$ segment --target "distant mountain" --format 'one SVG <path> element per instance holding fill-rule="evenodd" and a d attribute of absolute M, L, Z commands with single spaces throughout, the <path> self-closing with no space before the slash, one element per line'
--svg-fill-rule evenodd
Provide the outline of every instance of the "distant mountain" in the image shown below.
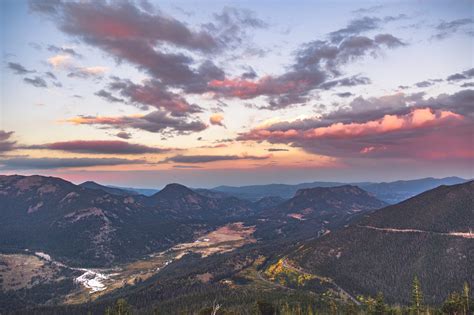
<path fill-rule="evenodd" d="M 123 196 L 134 195 L 139 194 L 135 191 L 123 189 L 121 188 L 117 188 L 101 185 L 95 182 L 91 181 L 86 181 L 86 182 L 79 184 L 79 186 L 90 189 L 99 190 L 101 190 L 111 194 Z"/>
<path fill-rule="evenodd" d="M 289 257 L 294 260 L 305 270 L 311 273 L 332 278 L 337 284 L 353 295 L 362 294 L 374 295 L 381 291 L 390 302 L 408 303 L 410 299 L 410 286 L 415 274 L 420 279 L 427 303 L 440 303 L 448 293 L 456 289 L 465 281 L 472 282 L 472 271 L 474 252 L 474 239 L 469 232 L 474 226 L 474 181 L 451 186 L 442 186 L 395 205 L 387 207 L 369 214 L 344 229 L 330 233 L 318 239 L 306 243 Z"/>
<path fill-rule="evenodd" d="M 164 189 L 149 197 L 146 203 L 160 209 L 165 209 L 169 212 L 179 214 L 181 217 L 188 216 L 203 218 L 214 217 L 214 220 L 219 218 L 239 216 L 246 216 L 251 215 L 253 211 L 251 202 L 241 200 L 234 197 L 226 197 L 219 195 L 215 198 L 202 195 L 191 189 L 179 184 L 174 183 L 167 185 Z"/>
<path fill-rule="evenodd" d="M 440 179 L 432 178 L 427 178 L 412 180 L 377 183 L 368 184 L 364 185 L 360 185 L 363 189 L 373 194 L 378 198 L 387 202 L 387 203 L 394 204 L 424 192 L 442 185 L 453 185 L 466 182 L 468 180 L 457 177 L 448 177 Z"/>
<path fill-rule="evenodd" d="M 312 183 L 305 183 L 293 185 L 283 184 L 254 185 L 237 187 L 233 186 L 219 186 L 212 189 L 214 191 L 223 192 L 236 197 L 253 201 L 257 201 L 265 197 L 272 196 L 277 196 L 284 199 L 288 199 L 294 196 L 297 191 L 301 189 L 317 187 L 332 187 L 344 185 L 346 183 L 330 182 L 314 182 Z"/>
<path fill-rule="evenodd" d="M 381 208 L 387 205 L 386 203 L 377 199 L 357 186 L 344 185 L 336 187 L 318 187 L 298 190 L 294 197 L 280 203 L 272 207 L 266 207 L 261 209 L 258 213 L 259 220 L 257 223 L 257 228 L 256 235 L 269 242 L 280 242 L 280 239 L 293 240 L 302 240 L 310 238 L 314 238 L 333 230 L 341 228 L 356 218 L 364 214 Z"/>
<path fill-rule="evenodd" d="M 344 185 L 336 187 L 318 187 L 298 190 L 294 197 L 272 209 L 265 211 L 270 216 L 289 216 L 300 220 L 317 219 L 323 222 L 327 220 L 336 221 L 335 219 L 339 217 L 346 220 L 351 216 L 382 208 L 388 204 L 377 199 L 357 186 Z"/>
<path fill-rule="evenodd" d="M 375 183 L 367 182 L 349 183 L 352 185 L 357 186 L 371 193 L 377 198 L 390 204 L 394 204 L 409 198 L 430 189 L 436 188 L 441 185 L 452 185 L 466 182 L 467 180 L 457 177 L 448 177 L 443 179 L 430 178 L 426 178 L 414 180 L 399 181 L 384 183 Z M 334 187 L 344 185 L 348 183 L 332 182 L 314 182 L 294 185 L 278 184 L 256 185 L 236 187 L 230 186 L 217 186 L 211 190 L 222 192 L 240 198 L 255 201 L 268 196 L 277 196 L 286 199 L 291 198 L 298 190 L 307 188 L 322 187 Z"/>

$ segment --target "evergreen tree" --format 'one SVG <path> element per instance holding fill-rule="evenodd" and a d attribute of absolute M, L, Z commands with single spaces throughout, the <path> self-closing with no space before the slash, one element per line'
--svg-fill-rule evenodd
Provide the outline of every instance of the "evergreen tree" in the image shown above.
<path fill-rule="evenodd" d="M 380 292 L 379 292 L 376 297 L 374 309 L 374 314 L 379 315 L 384 315 L 386 312 L 386 305 L 384 301 L 384 297 L 382 293 Z"/>
<path fill-rule="evenodd" d="M 423 295 L 421 289 L 420 283 L 417 276 L 415 276 L 412 285 L 412 310 L 413 314 L 418 315 L 422 314 L 423 306 Z"/>
<path fill-rule="evenodd" d="M 469 305 L 470 303 L 470 291 L 469 284 L 466 282 L 465 281 L 463 288 L 464 309 L 464 313 L 467 314 L 469 314 L 470 309 Z"/>
<path fill-rule="evenodd" d="M 443 313 L 450 315 L 460 315 L 464 313 L 464 300 L 462 296 L 458 292 L 454 292 L 450 294 L 449 294 L 447 298 L 443 304 L 442 309 Z"/>
<path fill-rule="evenodd" d="M 105 315 L 131 315 L 132 313 L 131 308 L 125 299 L 118 299 L 115 304 L 113 308 L 111 307 L 107 307 L 105 313 Z"/>

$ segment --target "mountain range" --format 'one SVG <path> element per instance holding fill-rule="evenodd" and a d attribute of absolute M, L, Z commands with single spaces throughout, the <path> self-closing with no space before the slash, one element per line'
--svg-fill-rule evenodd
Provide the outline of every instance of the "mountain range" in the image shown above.
<path fill-rule="evenodd" d="M 468 180 L 457 177 L 448 177 L 437 179 L 432 177 L 412 180 L 401 180 L 390 182 L 383 182 L 379 183 L 369 182 L 363 182 L 349 183 L 350 185 L 357 186 L 372 194 L 379 199 L 390 204 L 394 204 L 414 196 L 427 190 L 435 188 L 441 185 L 452 185 L 466 182 Z M 241 198 L 255 201 L 267 196 L 277 196 L 286 199 L 291 198 L 298 190 L 307 188 L 322 187 L 334 187 L 349 184 L 341 182 L 318 182 L 303 183 L 294 185 L 282 184 L 257 185 L 243 186 L 238 187 L 232 186 L 217 186 L 211 190 L 221 192 Z"/>
<path fill-rule="evenodd" d="M 274 301 L 282 301 L 297 291 L 299 298 L 311 304 L 315 294 L 328 294 L 341 303 L 356 299 L 357 295 L 374 296 L 381 291 L 390 303 L 409 304 L 410 286 L 415 275 L 420 279 L 427 303 L 439 304 L 446 295 L 465 281 L 472 282 L 474 239 L 470 230 L 474 225 L 474 182 L 439 186 L 394 205 L 378 198 L 374 191 L 399 198 L 440 182 L 464 182 L 460 178 L 428 179 L 356 186 L 345 184 L 337 186 L 325 183 L 326 187 L 301 187 L 290 197 L 287 192 L 296 188 L 288 185 L 257 187 L 253 198 L 238 198 L 235 190 L 192 189 L 179 184 L 171 184 L 148 197 L 128 189 L 105 186 L 92 182 L 76 185 L 59 178 L 38 176 L 0 175 L 0 182 L 0 277 L 0 311 L 22 309 L 26 312 L 83 314 L 87 311 L 100 313 L 116 298 L 123 297 L 132 302 L 134 308 L 146 312 L 156 310 L 166 313 L 185 312 L 184 304 L 198 309 L 207 305 L 211 296 L 220 296 L 231 309 L 243 303 L 255 303 L 255 298 L 260 297 Z M 106 291 L 87 291 L 78 279 L 97 274 L 98 270 L 106 274 L 90 281 L 107 281 Z M 41 265 L 27 281 L 14 280 L 19 273 L 25 278 L 26 266 L 22 261 L 30 261 L 28 266 Z M 270 194 L 257 199 L 264 190 Z M 251 192 L 249 187 L 236 190 Z M 94 303 L 82 304 L 92 298 Z M 37 305 L 52 305 L 41 309 Z"/>

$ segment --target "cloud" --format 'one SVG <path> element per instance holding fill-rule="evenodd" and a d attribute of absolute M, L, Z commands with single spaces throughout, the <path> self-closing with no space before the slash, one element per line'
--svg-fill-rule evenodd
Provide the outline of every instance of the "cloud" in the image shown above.
<path fill-rule="evenodd" d="M 12 131 L 8 132 L 3 130 L 0 130 L 0 153 L 14 150 L 16 142 L 11 140 L 11 138 L 14 132 Z"/>
<path fill-rule="evenodd" d="M 165 84 L 180 87 L 205 83 L 210 79 L 218 79 L 222 74 L 214 64 L 211 70 L 209 66 L 212 62 L 206 61 L 196 68 L 194 59 L 188 54 L 184 52 L 170 52 L 165 46 L 177 47 L 184 50 L 203 54 L 210 54 L 222 49 L 219 41 L 211 34 L 205 30 L 193 30 L 183 23 L 159 11 L 148 13 L 130 2 L 65 2 L 59 1 L 51 2 L 46 5 L 40 1 L 30 1 L 31 10 L 45 15 L 51 18 L 63 32 L 77 38 L 110 54 L 118 61 L 126 61 L 137 66 Z"/>
<path fill-rule="evenodd" d="M 471 68 L 471 69 L 464 71 L 461 73 L 456 73 L 451 75 L 446 78 L 447 81 L 457 81 L 470 79 L 474 77 L 474 68 Z"/>
<path fill-rule="evenodd" d="M 56 150 L 81 153 L 102 154 L 136 154 L 157 153 L 161 153 L 169 151 L 168 149 L 159 148 L 138 144 L 129 143 L 124 141 L 100 140 L 78 140 L 74 141 L 57 142 L 40 145 L 34 145 L 25 148 L 30 149 L 37 149 Z"/>
<path fill-rule="evenodd" d="M 130 103 L 135 104 L 138 108 L 148 109 L 149 106 L 170 112 L 172 116 L 185 116 L 189 114 L 199 113 L 202 112 L 202 108 L 195 104 L 189 104 L 183 96 L 168 91 L 158 80 L 153 79 L 144 81 L 144 83 L 140 85 L 134 83 L 129 80 L 123 80 L 115 77 L 109 85 L 109 89 L 120 94 L 123 97 L 127 99 Z"/>
<path fill-rule="evenodd" d="M 472 145 L 472 127 L 474 120 L 474 114 L 471 107 L 474 102 L 474 90 L 464 90 L 451 95 L 442 94 L 434 98 L 424 99 L 421 93 L 406 96 L 402 94 L 366 99 L 359 97 L 353 100 L 348 108 L 344 108 L 319 117 L 286 121 L 275 122 L 261 126 L 240 134 L 237 140 L 244 141 L 265 141 L 276 144 L 285 144 L 302 148 L 307 152 L 343 158 L 366 156 L 392 158 L 398 157 L 407 158 L 448 158 L 452 151 L 452 156 L 465 159 L 474 156 Z M 436 138 L 442 139 L 437 143 Z"/>
<path fill-rule="evenodd" d="M 120 132 L 119 132 L 115 135 L 118 137 L 124 139 L 130 139 L 132 136 L 132 134 L 127 132 L 122 131 Z"/>
<path fill-rule="evenodd" d="M 68 77 L 73 78 L 80 78 L 85 79 L 101 77 L 105 74 L 104 73 L 108 71 L 107 67 L 98 66 L 95 66 L 91 67 L 71 67 Z"/>
<path fill-rule="evenodd" d="M 28 84 L 32 85 L 36 87 L 44 88 L 48 86 L 46 79 L 51 80 L 54 85 L 61 88 L 62 84 L 57 80 L 57 77 L 52 73 L 48 71 L 43 74 L 37 75 L 32 78 L 30 77 L 24 77 L 23 80 Z M 13 62 L 9 62 L 7 65 L 8 68 L 18 75 L 25 75 L 34 73 L 38 72 L 35 70 L 30 70 L 26 68 L 22 65 L 18 63 Z"/>
<path fill-rule="evenodd" d="M 342 98 L 347 98 L 353 96 L 354 94 L 350 92 L 344 92 L 340 93 L 336 93 L 336 95 Z"/>
<path fill-rule="evenodd" d="M 27 69 L 22 65 L 18 63 L 12 62 L 8 62 L 7 67 L 11 70 L 16 74 L 21 75 L 23 75 L 36 72 L 35 70 L 31 70 Z"/>
<path fill-rule="evenodd" d="M 270 148 L 266 150 L 269 152 L 284 152 L 289 151 L 289 149 L 279 148 Z"/>
<path fill-rule="evenodd" d="M 279 109 L 296 104 L 306 103 L 309 92 L 318 89 L 328 89 L 338 86 L 350 86 L 369 83 L 370 79 L 356 75 L 348 78 L 341 78 L 340 68 L 346 64 L 369 55 L 376 56 L 383 48 L 392 49 L 406 44 L 391 34 L 379 34 L 371 38 L 363 36 L 353 36 L 345 33 L 347 37 L 342 38 L 339 43 L 330 41 L 320 40 L 302 44 L 296 53 L 296 60 L 286 73 L 278 76 L 267 76 L 254 80 L 238 78 L 219 80 L 213 80 L 209 82 L 209 89 L 214 92 L 217 98 L 222 97 L 248 99 L 264 96 L 268 98 L 268 105 L 263 107 L 267 109 Z"/>
<path fill-rule="evenodd" d="M 68 54 L 77 58 L 81 58 L 82 56 L 81 54 L 77 53 L 74 49 L 70 48 L 59 47 L 54 45 L 49 45 L 47 49 L 48 49 L 48 51 L 56 53 L 61 55 Z"/>
<path fill-rule="evenodd" d="M 131 2 L 64 2 L 59 0 L 46 4 L 34 0 L 29 4 L 32 11 L 47 15 L 64 32 L 113 56 L 118 62 L 126 61 L 136 66 L 151 76 L 150 80 L 143 84 L 128 83 L 116 90 L 124 98 L 132 102 L 170 112 L 172 116 L 187 115 L 201 111 L 198 105 L 186 103 L 182 94 L 193 94 L 214 93 L 216 98 L 234 98 L 249 99 L 262 96 L 267 98 L 268 104 L 262 108 L 277 109 L 307 102 L 310 92 L 316 89 L 326 89 L 331 87 L 322 85 L 327 82 L 342 84 L 340 68 L 346 64 L 369 55 L 375 56 L 384 49 L 391 49 L 406 45 L 400 39 L 390 34 L 379 34 L 372 37 L 360 36 L 362 32 L 376 29 L 382 23 L 398 19 L 403 17 L 371 18 L 367 17 L 351 21 L 347 27 L 328 34 L 328 40 L 310 42 L 301 46 L 296 53 L 296 59 L 285 74 L 257 78 L 255 71 L 248 71 L 238 78 L 229 78 L 222 69 L 213 63 L 214 56 L 227 50 L 246 49 L 249 44 L 248 31 L 269 27 L 266 23 L 249 10 L 226 7 L 221 13 L 214 14 L 214 21 L 202 25 L 200 29 L 191 27 L 158 10 L 148 13 L 143 10 L 143 6 L 138 6 Z M 143 98 L 137 100 L 132 93 L 135 89 L 143 93 Z M 368 80 L 353 81 L 365 84 Z M 157 97 L 148 90 L 154 91 L 161 97 Z M 183 93 L 178 95 L 176 89 Z"/>
<path fill-rule="evenodd" d="M 380 22 L 381 22 L 380 18 L 374 17 L 364 17 L 352 20 L 346 27 L 330 33 L 329 36 L 332 42 L 340 42 L 344 39 L 351 36 L 358 35 L 365 32 L 379 28 Z"/>
<path fill-rule="evenodd" d="M 55 68 L 62 67 L 64 67 L 71 64 L 72 60 L 71 56 L 67 54 L 58 54 L 47 59 L 47 62 L 52 66 Z"/>
<path fill-rule="evenodd" d="M 171 162 L 178 163 L 190 164 L 207 163 L 219 161 L 247 160 L 263 160 L 267 159 L 271 157 L 271 155 L 260 156 L 246 155 L 240 155 L 242 156 L 236 155 L 178 155 L 164 159 L 161 163 L 167 163 Z"/>
<path fill-rule="evenodd" d="M 202 167 L 194 165 L 174 165 L 173 168 L 178 169 L 201 169 Z"/>
<path fill-rule="evenodd" d="M 25 82 L 36 87 L 41 88 L 46 88 L 47 86 L 47 85 L 46 81 L 42 78 L 38 76 L 33 77 L 35 78 L 25 78 L 23 79 L 24 81 Z"/>
<path fill-rule="evenodd" d="M 353 11 L 352 12 L 357 14 L 358 13 L 373 13 L 382 9 L 383 7 L 384 9 L 384 5 L 376 5 L 369 7 L 365 8 L 361 8 Z"/>
<path fill-rule="evenodd" d="M 474 22 L 473 18 L 461 18 L 463 19 L 458 19 L 447 22 L 445 21 L 440 22 L 439 24 L 434 27 L 438 34 L 433 35 L 432 38 L 440 40 L 444 39 L 452 35 L 461 31 L 462 32 L 470 36 L 474 36 L 474 32 L 472 30 L 472 25 Z"/>
<path fill-rule="evenodd" d="M 9 170 L 51 169 L 66 168 L 90 167 L 97 166 L 114 166 L 119 165 L 142 164 L 148 163 L 144 160 L 136 159 L 132 160 L 116 158 L 31 158 L 18 158 L 0 159 L 0 169 Z"/>
<path fill-rule="evenodd" d="M 285 139 L 307 139 L 330 138 L 348 138 L 368 135 L 385 133 L 402 130 L 409 130 L 431 125 L 446 120 L 461 120 L 462 116 L 449 111 L 433 111 L 427 107 L 423 109 L 416 109 L 405 115 L 386 115 L 379 119 L 360 123 L 335 123 L 327 126 L 307 129 L 308 130 L 301 130 L 289 129 L 285 131 L 273 131 L 265 128 L 259 129 L 255 129 L 251 132 L 240 136 L 238 140 L 264 140 L 268 138 Z"/>
<path fill-rule="evenodd" d="M 430 81 L 425 81 L 427 80 L 423 81 L 422 81 L 415 84 L 416 87 L 423 88 L 429 87 L 433 85 L 434 83 Z"/>
<path fill-rule="evenodd" d="M 124 103 L 125 101 L 124 99 L 113 96 L 111 93 L 105 90 L 102 89 L 98 91 L 94 94 L 96 95 L 102 98 L 103 98 L 109 102 L 115 103 L 114 102 Z"/>
<path fill-rule="evenodd" d="M 234 49 L 236 48 L 240 48 L 244 42 L 248 42 L 248 38 L 247 29 L 258 29 L 267 28 L 268 24 L 264 21 L 256 16 L 255 12 L 246 9 L 231 7 L 224 7 L 220 13 L 215 13 L 214 16 L 215 21 L 202 25 L 211 35 L 212 33 L 221 46 Z"/>
<path fill-rule="evenodd" d="M 94 125 L 100 127 L 121 129 L 120 130 L 128 128 L 133 129 L 143 130 L 156 133 L 160 133 L 168 135 L 181 134 L 188 134 L 192 132 L 198 132 L 207 128 L 207 125 L 199 120 L 190 120 L 184 117 L 172 117 L 165 112 L 155 111 L 144 115 L 116 116 L 118 117 L 96 116 L 80 116 L 65 120 L 67 122 L 79 125 Z"/>
<path fill-rule="evenodd" d="M 224 116 L 221 114 L 217 114 L 219 113 L 211 115 L 209 120 L 210 124 L 225 127 L 224 123 L 223 125 Z"/>

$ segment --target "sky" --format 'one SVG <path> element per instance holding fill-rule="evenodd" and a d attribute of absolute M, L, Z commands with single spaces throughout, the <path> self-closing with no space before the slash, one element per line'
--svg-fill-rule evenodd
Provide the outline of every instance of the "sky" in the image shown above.
<path fill-rule="evenodd" d="M 318 181 L 380 181 L 449 176 L 474 177 L 474 1 L 468 1 L 233 1 L 78 1 L 44 0 L 40 1 L 4 0 L 0 2 L 0 45 L 2 58 L 0 84 L 0 174 L 37 174 L 60 177 L 78 183 L 88 180 L 110 185 L 159 188 L 173 181 L 194 187 Z"/>

